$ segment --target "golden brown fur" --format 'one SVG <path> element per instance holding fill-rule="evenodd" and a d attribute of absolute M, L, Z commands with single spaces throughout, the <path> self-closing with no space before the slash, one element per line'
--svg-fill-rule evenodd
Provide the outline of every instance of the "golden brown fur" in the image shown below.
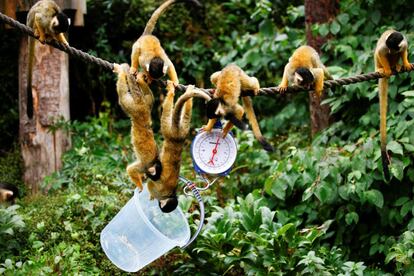
<path fill-rule="evenodd" d="M 161 132 L 164 139 L 160 155 L 160 159 L 162 166 L 161 178 L 157 181 L 149 180 L 148 187 L 151 195 L 159 200 L 162 207 L 171 198 L 176 197 L 176 188 L 178 183 L 178 179 L 180 171 L 181 160 L 181 156 L 185 140 L 189 133 L 192 111 L 192 106 L 193 102 L 191 97 L 185 101 L 181 101 L 180 98 L 184 97 L 186 98 L 189 93 L 193 93 L 194 88 L 193 86 L 189 86 L 184 94 L 177 100 L 177 104 L 174 106 L 174 84 L 168 80 L 167 89 L 168 92 L 163 104 L 163 110 L 161 118 Z"/>
<path fill-rule="evenodd" d="M 325 66 L 322 63 L 318 54 L 315 49 L 309 46 L 302 46 L 296 49 L 290 58 L 288 64 L 285 66 L 282 80 L 279 86 L 279 91 L 282 92 L 286 91 L 289 84 L 290 83 L 307 88 L 313 87 L 316 93 L 320 97 L 323 92 L 323 85 L 324 79 L 331 79 L 331 77 Z M 303 70 L 308 70 L 312 75 L 314 79 L 312 83 L 302 83 L 303 79 L 301 75 L 296 71 L 301 68 Z"/>
<path fill-rule="evenodd" d="M 387 30 L 382 34 L 377 43 L 374 55 L 375 59 L 375 71 L 384 75 L 384 78 L 380 78 L 378 84 L 379 90 L 380 112 L 380 130 L 381 152 L 384 175 L 387 180 L 390 178 L 388 166 L 390 162 L 390 159 L 386 149 L 387 142 L 386 133 L 386 121 L 388 97 L 388 79 L 392 74 L 392 70 L 400 71 L 401 67 L 399 63 L 400 57 L 402 61 L 402 68 L 409 71 L 412 67 L 408 60 L 408 50 L 407 52 L 408 44 L 406 38 L 402 36 L 402 41 L 400 42 L 398 50 L 388 48 L 386 42 L 390 35 L 394 33 L 399 33 L 394 30 Z"/>
<path fill-rule="evenodd" d="M 258 94 L 260 87 L 259 82 L 257 78 L 248 76 L 245 72 L 236 65 L 230 64 L 222 70 L 211 75 L 211 82 L 217 87 L 212 98 L 221 102 L 218 105 L 217 110 L 213 111 L 217 116 L 227 116 L 231 114 L 239 121 L 241 120 L 245 112 L 249 122 L 252 126 L 252 130 L 256 138 L 267 151 L 272 151 L 273 149 L 266 141 L 261 133 L 253 108 L 252 102 L 250 97 L 242 97 L 244 108 L 238 103 L 242 90 L 248 90 L 253 91 L 254 95 Z M 210 118 L 203 130 L 211 131 L 217 120 L 217 118 Z M 233 126 L 233 122 L 229 120 L 223 128 L 223 137 L 226 136 Z"/>
<path fill-rule="evenodd" d="M 138 188 L 142 190 L 142 176 L 146 173 L 153 176 L 156 173 L 154 165 L 158 158 L 158 151 L 152 128 L 151 109 L 153 102 L 153 97 L 150 89 L 145 81 L 142 73 L 137 75 L 137 81 L 129 72 L 129 66 L 125 64 L 120 65 L 114 64 L 114 71 L 118 74 L 117 91 L 119 98 L 119 103 L 122 108 L 129 116 L 131 120 L 131 140 L 137 160 L 127 167 L 127 172 Z"/>

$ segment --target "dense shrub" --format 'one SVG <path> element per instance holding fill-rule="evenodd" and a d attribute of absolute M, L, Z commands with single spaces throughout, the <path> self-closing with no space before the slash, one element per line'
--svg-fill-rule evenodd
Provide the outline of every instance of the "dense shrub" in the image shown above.
<path fill-rule="evenodd" d="M 271 154 L 264 152 L 249 132 L 235 131 L 239 146 L 239 155 L 232 173 L 203 194 L 207 209 L 206 225 L 198 239 L 185 251 L 176 249 L 141 271 L 145 274 L 169 274 L 174 273 L 224 275 L 268 275 L 409 275 L 413 273 L 414 229 L 414 95 L 410 73 L 391 78 L 389 113 L 389 149 L 392 153 L 391 182 L 385 183 L 382 173 L 378 137 L 379 118 L 377 90 L 375 82 L 365 82 L 336 89 L 330 93 L 326 103 L 331 106 L 334 123 L 311 141 L 309 134 L 306 93 L 273 99 L 263 97 L 255 99 L 262 129 L 277 150 Z M 45 180 L 43 186 L 49 194 L 19 201 L 21 208 L 1 209 L 0 241 L 11 241 L 0 255 L 0 274 L 61 274 L 67 272 L 82 274 L 122 274 L 104 255 L 99 244 L 99 233 L 132 194 L 132 185 L 125 173 L 125 166 L 133 159 L 129 140 L 129 121 L 116 120 L 118 113 L 109 102 L 115 102 L 113 76 L 84 64 L 89 81 L 78 86 L 101 94 L 103 105 L 96 110 L 96 116 L 84 123 L 65 124 L 73 133 L 73 148 L 65 155 L 63 169 Z M 160 19 L 157 31 L 177 67 L 183 82 L 209 86 L 208 75 L 229 62 L 235 62 L 260 78 L 262 86 L 273 86 L 280 80 L 283 67 L 294 48 L 304 43 L 304 7 L 297 2 L 230 0 L 223 2 L 206 1 L 205 22 L 199 22 L 182 7 Z M 412 29 L 414 21 L 410 16 L 414 8 L 399 0 L 391 6 L 385 1 L 341 1 L 341 12 L 333 22 L 312 27 L 314 32 L 331 38 L 323 47 L 322 58 L 336 78 L 374 70 L 372 54 L 376 39 L 385 28 L 392 26 L 405 33 L 409 41 L 413 41 Z M 85 35 L 95 32 L 90 47 L 97 55 L 116 61 L 128 61 L 129 49 L 145 22 L 146 15 L 156 5 L 149 1 L 90 1 Z M 200 217 L 192 199 L 180 195 L 180 205 L 187 213 L 193 231 Z M 181 173 L 190 178 L 195 178 L 186 146 Z M 203 114 L 196 108 L 195 128 L 204 123 Z"/>

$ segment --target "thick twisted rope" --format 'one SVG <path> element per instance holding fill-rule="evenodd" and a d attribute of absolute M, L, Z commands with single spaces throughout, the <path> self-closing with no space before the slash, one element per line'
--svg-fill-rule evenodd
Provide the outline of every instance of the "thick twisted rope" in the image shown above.
<path fill-rule="evenodd" d="M 88 62 L 94 63 L 109 70 L 113 70 L 113 65 L 114 64 L 100 58 L 95 57 L 91 55 L 81 51 L 75 48 L 53 40 L 54 41 L 46 42 L 46 43 L 60 50 L 65 52 L 74 57 L 82 59 Z M 14 27 L 23 33 L 25 33 L 33 38 L 38 39 L 34 34 L 31 28 L 15 20 L 1 13 L 0 14 L 0 20 L 4 22 L 9 25 Z"/>
<path fill-rule="evenodd" d="M 53 40 L 45 43 L 63 51 L 76 58 L 82 59 L 88 62 L 97 64 L 97 65 L 112 71 L 114 66 L 113 63 L 91 55 L 75 48 Z M 375 80 L 384 76 L 377 72 L 372 72 L 365 74 L 357 75 L 349 77 L 324 81 L 324 87 L 329 88 L 357 83 L 360 82 Z M 0 20 L 9 25 L 14 27 L 20 31 L 36 39 L 39 39 L 34 34 L 31 28 L 1 13 L 0 14 Z M 267 88 L 260 88 L 258 95 L 266 95 L 271 96 L 280 94 L 278 87 L 269 87 Z M 282 94 L 292 93 L 296 93 L 300 91 L 307 91 L 307 89 L 295 86 L 291 86 Z M 198 88 L 209 96 L 212 96 L 213 89 L 206 89 Z M 187 86 L 180 84 L 175 89 L 182 92 L 186 90 Z M 243 96 L 254 96 L 253 91 L 243 91 Z M 159 81 L 164 87 L 166 82 Z M 407 71 L 412 71 L 414 68 L 414 64 L 412 64 L 412 69 Z M 400 72 L 393 72 L 393 74 L 397 74 Z M 403 70 L 402 72 L 407 72 Z"/>

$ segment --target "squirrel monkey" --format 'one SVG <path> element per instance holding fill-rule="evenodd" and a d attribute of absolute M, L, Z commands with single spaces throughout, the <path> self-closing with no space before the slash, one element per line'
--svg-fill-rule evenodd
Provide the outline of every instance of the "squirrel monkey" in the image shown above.
<path fill-rule="evenodd" d="M 387 142 L 386 133 L 386 121 L 388 97 L 388 79 L 392 74 L 392 70 L 401 71 L 401 65 L 399 64 L 400 56 L 402 60 L 402 68 L 405 70 L 411 70 L 412 66 L 408 60 L 408 50 L 407 52 L 408 44 L 406 38 L 401 33 L 394 30 L 387 30 L 382 34 L 377 43 L 374 56 L 375 56 L 375 71 L 381 73 L 384 77 L 379 79 L 378 85 L 379 91 L 380 115 L 380 131 L 381 153 L 384 177 L 388 181 L 390 177 L 388 165 L 390 164 L 390 158 L 386 149 Z"/>
<path fill-rule="evenodd" d="M 243 70 L 236 65 L 230 64 L 221 71 L 213 73 L 210 78 L 212 83 L 217 87 L 213 95 L 213 99 L 207 102 L 207 116 L 209 120 L 207 124 L 204 128 L 205 131 L 211 131 L 215 124 L 218 118 L 223 116 L 229 120 L 223 128 L 223 137 L 225 137 L 234 125 L 242 129 L 246 129 L 246 125 L 241 120 L 243 116 L 244 112 L 246 112 L 246 116 L 252 127 L 253 134 L 266 151 L 273 151 L 273 147 L 266 141 L 261 132 L 254 112 L 251 98 L 247 96 L 241 98 L 244 108 L 238 103 L 242 90 L 253 90 L 254 95 L 258 94 L 260 87 L 259 82 L 257 78 L 248 76 Z"/>
<path fill-rule="evenodd" d="M 70 23 L 70 19 L 64 14 L 56 3 L 52 0 L 41 0 L 32 6 L 28 13 L 26 25 L 32 28 L 35 36 L 43 43 L 54 39 L 67 45 L 69 45 L 63 33 L 68 30 Z M 33 38 L 29 37 L 28 44 L 29 49 L 28 56 L 27 86 L 27 92 L 28 102 L 27 106 L 28 110 L 27 113 L 29 118 L 31 118 L 33 114 L 33 103 L 31 87 L 32 89 L 32 75 L 34 59 L 35 41 Z"/>
<path fill-rule="evenodd" d="M 318 54 L 316 50 L 309 46 L 302 46 L 296 49 L 290 58 L 288 64 L 285 66 L 282 80 L 279 86 L 279 91 L 284 92 L 287 90 L 289 82 L 304 88 L 309 89 L 313 87 L 318 97 L 321 97 L 323 90 L 323 85 L 324 79 L 332 79 L 330 74 L 322 63 Z"/>
<path fill-rule="evenodd" d="M 161 132 L 164 139 L 160 155 L 162 167 L 161 175 L 158 181 L 149 180 L 148 186 L 151 196 L 159 201 L 159 206 L 162 211 L 166 213 L 173 211 L 177 206 L 178 202 L 176 194 L 180 170 L 181 160 L 181 156 L 185 141 L 189 133 L 193 100 L 186 95 L 194 93 L 194 86 L 189 86 L 184 94 L 182 94 L 174 106 L 174 100 L 175 88 L 173 82 L 167 81 L 167 90 L 168 92 L 163 104 L 163 111 L 161 117 Z M 188 100 L 180 100 L 186 98 Z"/>
<path fill-rule="evenodd" d="M 135 154 L 138 160 L 127 166 L 127 173 L 139 189 L 143 190 L 142 177 L 145 173 L 148 178 L 156 180 L 160 177 L 161 171 L 161 164 L 158 158 L 158 149 L 154 137 L 152 128 L 151 109 L 153 102 L 153 97 L 150 89 L 144 79 L 143 73 L 139 73 L 136 80 L 129 72 L 129 68 L 128 64 L 114 64 L 114 72 L 118 73 L 117 87 L 117 91 L 119 99 L 119 103 L 125 113 L 127 113 L 131 119 L 131 140 Z"/>
<path fill-rule="evenodd" d="M 184 2 L 191 1 L 197 5 L 201 6 L 199 2 L 195 0 L 168 0 L 155 10 L 148 22 L 141 37 L 133 44 L 131 58 L 131 64 L 130 73 L 135 75 L 139 67 L 143 68 L 143 69 L 150 81 L 153 79 L 158 79 L 162 77 L 167 73 L 170 79 L 176 85 L 179 83 L 177 74 L 174 66 L 162 47 L 160 41 L 152 33 L 158 19 L 170 5 L 180 2 Z"/>
<path fill-rule="evenodd" d="M 43 43 L 52 39 L 56 40 L 67 45 L 69 45 L 63 33 L 67 31 L 69 27 L 70 23 L 70 19 L 64 14 L 56 3 L 52 0 L 39 0 L 36 4 L 32 6 L 28 13 L 27 18 L 27 26 L 32 28 L 35 36 Z"/>

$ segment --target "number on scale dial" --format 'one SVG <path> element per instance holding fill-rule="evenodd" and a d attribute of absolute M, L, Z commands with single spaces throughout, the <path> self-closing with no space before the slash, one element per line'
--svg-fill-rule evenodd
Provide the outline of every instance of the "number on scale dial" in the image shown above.
<path fill-rule="evenodd" d="M 222 129 L 212 129 L 211 133 L 205 132 L 199 133 L 194 139 L 192 147 L 192 155 L 194 163 L 204 172 L 210 174 L 220 174 L 229 170 L 232 166 L 236 159 L 237 153 L 237 146 L 234 138 L 229 134 L 224 138 L 222 138 Z"/>

